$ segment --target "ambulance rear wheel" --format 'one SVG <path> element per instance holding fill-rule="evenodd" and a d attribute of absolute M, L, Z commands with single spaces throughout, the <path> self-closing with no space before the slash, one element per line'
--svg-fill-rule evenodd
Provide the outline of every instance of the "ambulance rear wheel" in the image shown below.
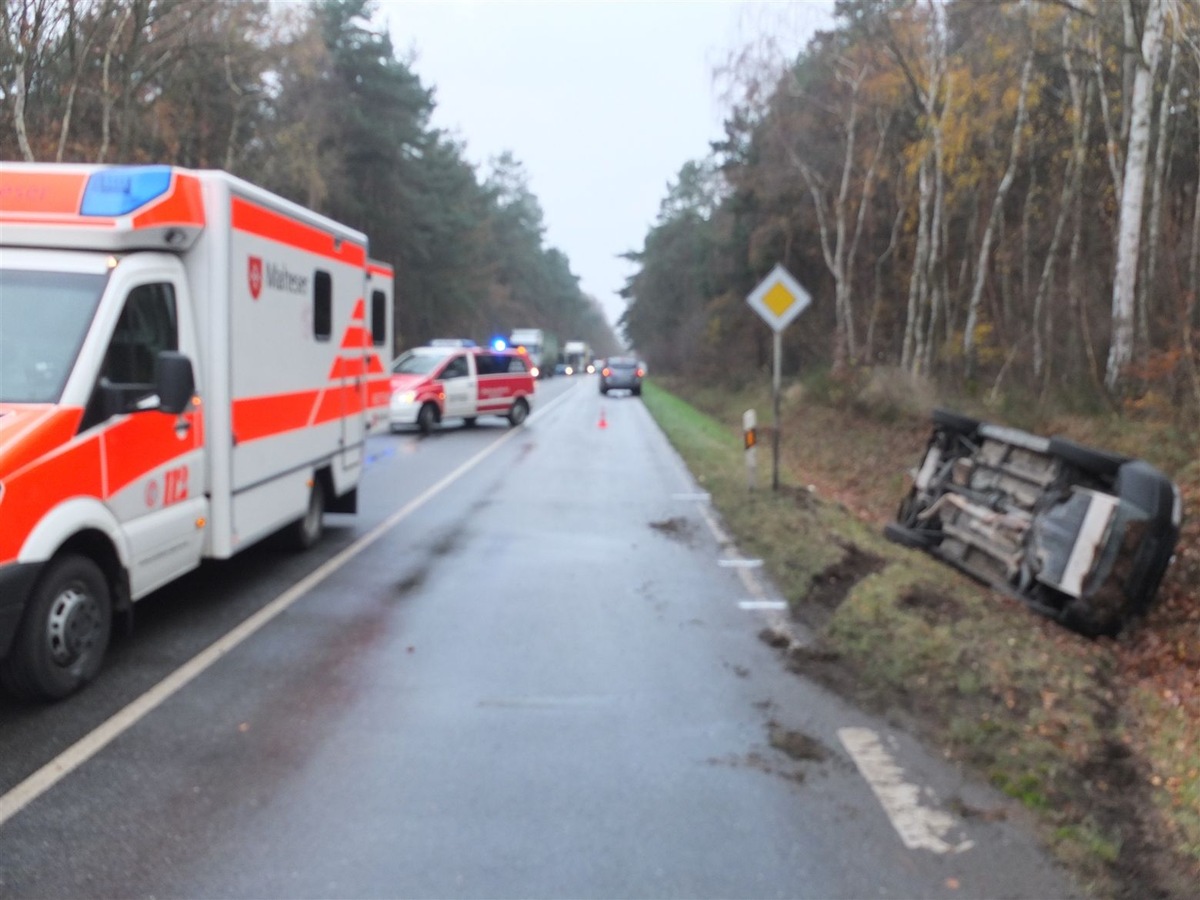
<path fill-rule="evenodd" d="M 529 409 L 528 405 L 524 399 L 518 399 L 513 403 L 508 416 L 510 423 L 513 427 L 519 426 L 524 422 L 528 415 Z"/>
<path fill-rule="evenodd" d="M 304 515 L 290 526 L 288 534 L 289 542 L 295 549 L 306 550 L 315 545 L 323 535 L 323 517 L 325 509 L 325 492 L 321 479 L 314 477 L 310 493 L 308 506 Z"/>
<path fill-rule="evenodd" d="M 60 699 L 76 691 L 95 677 L 100 668 L 111 635 L 112 609 L 109 586 L 101 569 L 87 557 L 71 554 L 51 560 L 38 582 L 20 625 L 10 654 L 0 667 L 0 679 L 9 692 L 23 699 Z"/>

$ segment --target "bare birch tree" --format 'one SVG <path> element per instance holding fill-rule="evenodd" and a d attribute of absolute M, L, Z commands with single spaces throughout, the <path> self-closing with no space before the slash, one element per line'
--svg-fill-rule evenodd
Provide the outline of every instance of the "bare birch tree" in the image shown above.
<path fill-rule="evenodd" d="M 1032 45 L 1022 68 L 1016 114 L 1012 133 L 1008 163 L 994 196 L 987 227 L 984 232 L 976 265 L 974 285 L 968 303 L 967 315 L 963 337 L 963 347 L 965 374 L 968 379 L 976 375 L 977 355 L 975 333 L 984 286 L 989 269 L 989 263 L 993 242 L 1005 200 L 1014 180 L 1022 146 L 1022 137 L 1027 121 L 1026 103 L 1033 61 Z"/>
<path fill-rule="evenodd" d="M 1132 360 L 1134 341 L 1134 295 L 1136 287 L 1153 104 L 1153 78 L 1159 61 L 1167 0 L 1149 0 L 1130 104 L 1130 126 L 1119 215 L 1117 252 L 1112 301 L 1112 333 L 1104 383 L 1110 391 L 1116 391 L 1122 383 L 1124 367 Z"/>

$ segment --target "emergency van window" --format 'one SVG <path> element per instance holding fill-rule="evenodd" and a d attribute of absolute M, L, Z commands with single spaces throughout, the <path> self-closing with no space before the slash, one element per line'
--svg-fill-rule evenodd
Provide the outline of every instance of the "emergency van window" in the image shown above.
<path fill-rule="evenodd" d="M 106 282 L 106 275 L 6 269 L 0 269 L 0 402 L 19 403 L 53 403 L 58 402 L 94 315 Z"/>
<path fill-rule="evenodd" d="M 319 341 L 326 341 L 330 339 L 332 334 L 332 282 L 331 275 L 327 272 L 319 270 L 315 273 L 314 284 L 314 336 Z"/>
<path fill-rule="evenodd" d="M 479 353 L 476 357 L 476 364 L 478 375 L 483 376 L 497 374 L 501 372 L 502 357 L 498 357 L 494 354 L 488 353 Z"/>
<path fill-rule="evenodd" d="M 387 319 L 386 296 L 383 291 L 373 291 L 371 298 L 371 332 L 373 344 L 378 347 L 385 344 L 387 339 L 386 328 Z"/>
<path fill-rule="evenodd" d="M 178 351 L 178 337 L 174 288 L 169 284 L 148 284 L 135 287 L 128 297 L 107 352 L 101 374 L 112 384 L 152 386 L 154 381 L 155 359 L 160 351 Z"/>
<path fill-rule="evenodd" d="M 519 356 L 509 357 L 507 372 L 514 373 L 524 374 L 528 371 L 525 359 Z"/>
<path fill-rule="evenodd" d="M 469 374 L 468 362 L 465 356 L 458 356 L 451 360 L 446 366 L 442 373 L 441 378 L 445 379 L 465 377 Z"/>

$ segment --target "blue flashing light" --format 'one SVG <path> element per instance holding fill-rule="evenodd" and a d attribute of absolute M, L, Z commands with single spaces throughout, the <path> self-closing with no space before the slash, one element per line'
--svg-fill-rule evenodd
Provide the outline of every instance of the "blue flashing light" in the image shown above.
<path fill-rule="evenodd" d="M 507 342 L 501 337 L 492 338 L 491 344 L 492 350 L 501 351 L 507 349 Z"/>
<path fill-rule="evenodd" d="M 85 188 L 80 211 L 81 215 L 111 217 L 126 215 L 168 192 L 171 184 L 171 166 L 130 166 L 113 168 L 90 175 Z"/>

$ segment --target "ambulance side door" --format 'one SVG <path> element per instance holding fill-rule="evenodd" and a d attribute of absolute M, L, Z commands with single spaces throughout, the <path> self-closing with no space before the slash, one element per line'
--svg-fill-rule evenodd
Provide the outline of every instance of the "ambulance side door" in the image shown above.
<path fill-rule="evenodd" d="M 456 355 L 447 362 L 440 377 L 445 395 L 443 418 L 471 416 L 476 415 L 477 401 L 477 379 L 471 355 L 461 353 Z"/>
<path fill-rule="evenodd" d="M 139 272 L 126 289 L 123 305 L 101 363 L 97 381 L 85 413 L 84 428 L 99 428 L 102 451 L 102 497 L 121 525 L 129 544 L 131 593 L 135 599 L 199 564 L 203 543 L 202 524 L 207 517 L 203 425 L 200 407 L 195 403 L 178 416 L 156 409 L 155 360 L 160 351 L 181 351 L 197 366 L 196 344 L 190 325 L 186 283 L 180 266 L 178 272 Z"/>

